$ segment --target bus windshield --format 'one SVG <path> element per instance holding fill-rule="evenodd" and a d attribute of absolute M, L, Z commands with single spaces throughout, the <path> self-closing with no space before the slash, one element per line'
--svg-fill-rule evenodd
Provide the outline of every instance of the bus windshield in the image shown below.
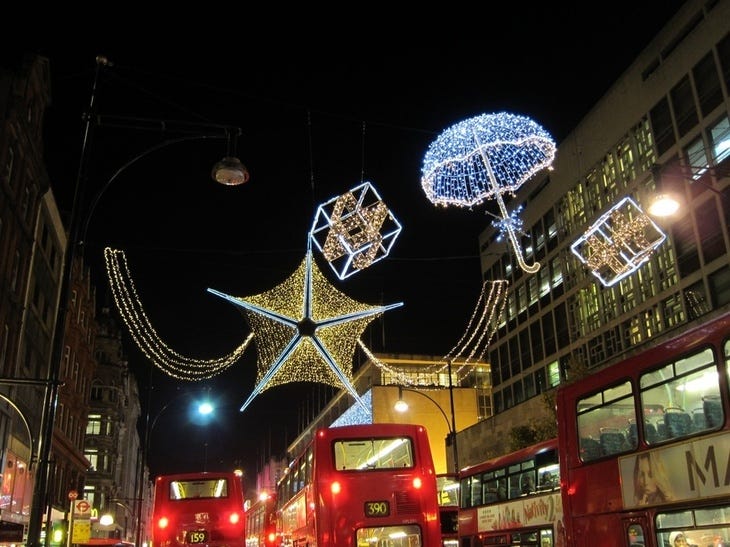
<path fill-rule="evenodd" d="M 352 440 L 348 439 L 338 440 L 333 443 L 335 454 L 335 469 L 340 470 L 355 470 L 360 471 L 389 469 L 396 468 L 410 468 L 414 466 L 412 445 L 410 439 L 406 437 L 376 438 L 364 440 Z"/>
<path fill-rule="evenodd" d="M 182 500 L 194 498 L 224 498 L 228 496 L 228 481 L 225 479 L 212 479 L 208 480 L 176 480 L 170 481 L 169 500 Z"/>

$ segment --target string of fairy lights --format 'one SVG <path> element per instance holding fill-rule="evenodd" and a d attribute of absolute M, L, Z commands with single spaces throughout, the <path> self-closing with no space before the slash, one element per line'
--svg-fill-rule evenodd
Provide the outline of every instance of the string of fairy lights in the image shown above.
<path fill-rule="evenodd" d="M 506 280 L 484 281 L 476 305 L 467 325 L 465 332 L 456 344 L 442 359 L 442 361 L 462 364 L 455 371 L 458 377 L 462 371 L 472 363 L 484 360 L 491 341 L 498 328 L 499 320 L 503 315 L 507 300 L 507 291 L 510 283 Z"/>
<path fill-rule="evenodd" d="M 242 343 L 227 355 L 211 359 L 199 359 L 182 355 L 166 344 L 157 333 L 147 315 L 137 292 L 124 251 L 107 247 L 104 251 L 105 264 L 109 283 L 115 304 L 130 334 L 137 345 L 149 360 L 161 370 L 170 376 L 180 380 L 195 381 L 211 378 L 232 365 L 239 360 L 253 339 L 253 334 L 249 334 Z"/>

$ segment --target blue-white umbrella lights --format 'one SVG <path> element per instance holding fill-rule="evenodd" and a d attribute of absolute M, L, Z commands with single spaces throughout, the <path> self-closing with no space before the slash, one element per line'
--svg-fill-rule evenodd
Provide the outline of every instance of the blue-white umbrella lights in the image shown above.
<path fill-rule="evenodd" d="M 471 207 L 492 198 L 497 201 L 501 215 L 498 226 L 513 247 L 519 265 L 526 273 L 536 273 L 540 267 L 540 263 L 526 264 L 516 233 L 522 226 L 516 212 L 508 213 L 502 194 L 513 195 L 520 186 L 542 169 L 550 167 L 554 159 L 556 150 L 555 143 L 547 131 L 528 117 L 506 113 L 480 115 L 460 122 L 443 131 L 429 147 L 423 161 L 421 184 L 429 200 L 436 205 Z"/>

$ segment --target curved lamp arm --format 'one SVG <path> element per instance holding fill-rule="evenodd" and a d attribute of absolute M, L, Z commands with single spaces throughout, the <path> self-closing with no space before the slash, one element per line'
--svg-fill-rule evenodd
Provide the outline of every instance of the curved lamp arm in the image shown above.
<path fill-rule="evenodd" d="M 424 397 L 436 406 L 446 421 L 449 433 L 448 437 L 451 441 L 453 451 L 455 472 L 458 473 L 459 467 L 458 449 L 456 439 L 455 411 L 454 406 L 453 388 L 452 379 L 452 364 L 449 359 L 448 366 L 449 386 L 448 384 L 451 412 L 451 418 L 450 422 L 445 410 L 431 397 L 421 391 L 403 387 L 398 385 L 398 400 L 394 407 L 397 412 L 404 412 L 408 410 L 408 404 L 404 401 L 402 397 L 404 390 Z"/>
<path fill-rule="evenodd" d="M 116 179 L 120 175 L 133 164 L 154 152 L 173 144 L 195 140 L 216 139 L 223 139 L 227 137 L 221 135 L 189 135 L 187 136 L 165 140 L 143 151 L 130 159 L 117 169 L 114 173 L 100 189 L 95 195 L 90 204 L 86 214 L 78 243 L 81 247 L 85 244 L 89 224 L 95 210 L 102 196 Z"/>

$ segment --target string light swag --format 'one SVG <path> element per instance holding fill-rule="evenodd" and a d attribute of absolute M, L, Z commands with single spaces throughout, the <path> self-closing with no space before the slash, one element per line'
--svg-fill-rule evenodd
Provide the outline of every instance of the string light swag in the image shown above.
<path fill-rule="evenodd" d="M 412 375 L 407 374 L 400 370 L 394 368 L 382 361 L 366 347 L 364 343 L 360 340 L 358 340 L 358 344 L 365 355 L 374 365 L 390 374 L 391 376 L 397 380 L 399 385 L 408 386 L 416 386 Z"/>
<path fill-rule="evenodd" d="M 365 182 L 341 195 L 333 198 L 319 206 L 310 233 L 310 239 L 320 251 L 340 280 L 344 279 L 364 269 L 388 255 L 402 228 L 371 183 Z"/>
<path fill-rule="evenodd" d="M 456 370 L 457 374 L 469 364 L 478 361 L 484 361 L 489 345 L 497 330 L 505 309 L 509 284 L 508 280 L 484 281 L 474 310 L 470 318 L 465 332 L 453 348 L 443 357 L 444 365 L 447 365 L 449 361 L 462 363 L 462 367 Z M 443 367 L 439 372 L 444 372 Z"/>
<path fill-rule="evenodd" d="M 591 226 L 582 236 L 571 245 L 571 250 L 604 286 L 609 287 L 636 271 L 642 264 L 648 260 L 653 252 L 666 238 L 666 234 L 643 211 L 630 197 L 625 197 L 598 219 Z"/>
<path fill-rule="evenodd" d="M 244 314 L 255 336 L 257 351 L 257 382 L 252 392 L 239 410 L 244 411 L 258 394 L 271 387 L 292 382 L 319 382 L 346 389 L 360 406 L 369 411 L 369 407 L 360 397 L 352 384 L 353 357 L 358 340 L 369 323 L 386 311 L 403 305 L 399 303 L 383 306 L 372 306 L 356 301 L 335 288 L 320 271 L 312 257 L 311 240 L 303 261 L 291 276 L 273 289 L 253 296 L 235 297 L 209 288 L 208 291 L 219 296 L 244 309 Z"/>
<path fill-rule="evenodd" d="M 489 345 L 497 330 L 506 306 L 506 300 L 509 284 L 508 280 L 484 281 L 474 310 L 463 335 L 446 356 L 442 357 L 438 365 L 428 367 L 428 372 L 447 375 L 448 361 L 462 365 L 452 371 L 457 375 L 457 384 L 462 373 L 470 372 L 472 364 L 484 361 Z M 400 385 L 424 389 L 414 381 L 414 376 L 392 367 L 381 360 L 359 340 L 360 348 L 368 359 L 376 366 L 390 375 Z"/>
<path fill-rule="evenodd" d="M 552 166 L 556 150 L 555 142 L 546 130 L 528 117 L 503 112 L 494 114 L 483 114 L 460 122 L 446 129 L 429 146 L 423 161 L 421 185 L 428 199 L 438 206 L 454 205 L 468 208 L 492 198 L 496 200 L 504 223 L 503 227 L 515 254 L 519 265 L 526 273 L 536 273 L 541 266 L 537 261 L 531 265 L 525 263 L 522 249 L 515 232 L 515 221 L 508 212 L 503 198 L 504 194 L 512 198 L 520 186 L 541 170 Z"/>
<path fill-rule="evenodd" d="M 199 359 L 185 356 L 172 349 L 160 338 L 146 314 L 134 284 L 124 251 L 108 247 L 104 249 L 105 266 L 115 305 L 135 343 L 150 361 L 161 370 L 170 376 L 180 380 L 195 381 L 211 378 L 237 362 L 253 339 L 253 334 L 248 335 L 244 342 L 227 355 L 212 359 Z"/>

